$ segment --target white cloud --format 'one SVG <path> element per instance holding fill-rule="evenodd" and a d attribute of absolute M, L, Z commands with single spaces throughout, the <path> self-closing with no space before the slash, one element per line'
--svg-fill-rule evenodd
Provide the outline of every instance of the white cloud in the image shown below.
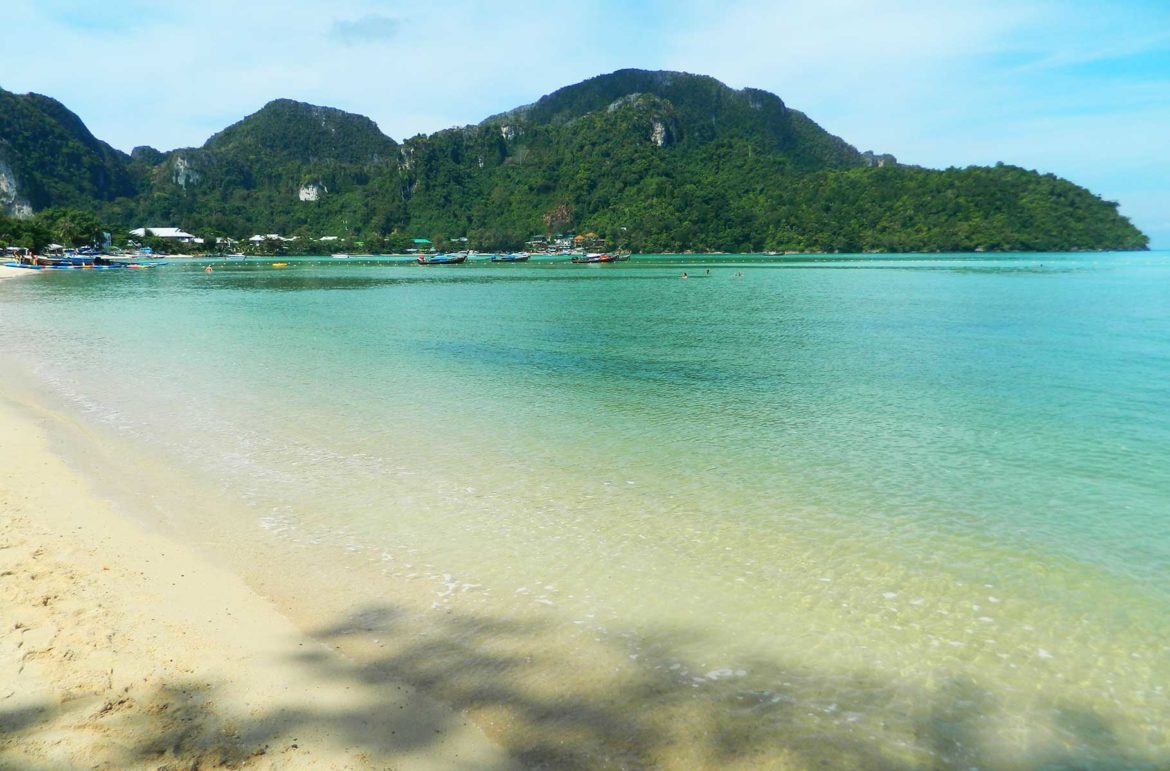
<path fill-rule="evenodd" d="M 331 29 L 331 35 L 341 42 L 350 45 L 375 43 L 394 39 L 400 32 L 400 20 L 378 14 L 368 14 L 360 18 L 351 20 L 335 20 Z"/>
<path fill-rule="evenodd" d="M 1156 174 L 1163 138 L 1170 134 L 1170 113 L 1162 107 L 1169 89 L 1170 7 L 1139 3 L 1112 4 L 1096 0 L 1057 3 L 954 0 L 950 2 L 834 0 L 818 3 L 748 0 L 717 8 L 704 6 L 672 30 L 665 58 L 668 68 L 706 72 L 737 86 L 756 86 L 777 93 L 788 104 L 860 148 L 893 153 L 903 161 L 938 167 L 1004 161 L 1064 176 L 1124 205 L 1121 209 L 1147 230 L 1154 230 L 1147 203 L 1158 198 L 1151 191 L 1126 197 L 1136 186 L 1127 182 Z M 1159 233 L 1157 244 L 1170 247 L 1170 233 Z M 1152 71 L 1142 71 L 1144 60 L 1153 59 Z"/>
<path fill-rule="evenodd" d="M 937 166 L 1006 161 L 1071 177 L 1111 198 L 1145 184 L 1118 184 L 1113 169 L 1133 169 L 1133 179 L 1145 179 L 1140 158 L 1164 156 L 1156 138 L 1170 134 L 1170 117 L 1156 107 L 1166 100 L 1170 9 L 1154 3 L 1110 3 L 1103 0 L 952 0 L 946 3 L 923 0 L 697 0 L 683 4 L 652 0 L 567 0 L 554 6 L 534 0 L 516 0 L 504 6 L 472 0 L 338 0 L 324 5 L 314 0 L 206 0 L 165 4 L 161 13 L 138 0 L 106 1 L 98 12 L 78 0 L 6 0 L 4 16 L 13 38 L 44 41 L 53 54 L 8 57 L 0 87 L 49 93 L 79 114 L 96 135 L 125 150 L 146 142 L 162 149 L 202 144 L 209 135 L 281 96 L 369 115 L 395 140 L 469 122 L 529 102 L 557 88 L 621 67 L 666 68 L 712 75 L 735 87 L 765 88 L 859 148 L 893 153 L 906 162 Z M 1132 71 L 1144 55 L 1154 71 L 1138 78 Z M 1123 199 L 1123 210 L 1144 211 L 1142 204 Z"/>

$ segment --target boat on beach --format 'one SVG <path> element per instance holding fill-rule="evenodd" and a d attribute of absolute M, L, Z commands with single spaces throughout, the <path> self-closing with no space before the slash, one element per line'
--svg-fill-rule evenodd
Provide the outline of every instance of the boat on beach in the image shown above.
<path fill-rule="evenodd" d="M 23 256 L 14 261 L 3 263 L 5 267 L 39 270 L 102 270 L 125 269 L 141 269 L 160 266 L 166 264 L 166 260 L 129 261 L 109 259 L 101 255 L 71 255 L 63 257 Z"/>
<path fill-rule="evenodd" d="M 465 262 L 469 255 L 465 252 L 458 252 L 460 253 L 442 254 L 438 254 L 430 256 L 420 255 L 416 258 L 419 265 L 424 265 L 458 264 Z"/>

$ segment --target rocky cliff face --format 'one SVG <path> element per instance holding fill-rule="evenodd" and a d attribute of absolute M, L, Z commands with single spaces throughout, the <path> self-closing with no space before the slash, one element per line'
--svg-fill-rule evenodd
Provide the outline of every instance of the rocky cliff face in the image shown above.
<path fill-rule="evenodd" d="M 173 160 L 172 179 L 175 185 L 185 190 L 190 185 L 198 184 L 201 180 L 201 176 L 192 166 L 189 160 L 184 155 L 176 155 Z"/>
<path fill-rule="evenodd" d="M 898 165 L 896 157 L 891 154 L 876 154 L 871 151 L 862 152 L 862 158 L 866 166 L 872 168 L 879 168 Z"/>
<path fill-rule="evenodd" d="M 3 155 L 0 155 L 0 214 L 7 216 L 14 216 L 20 218 L 26 218 L 33 214 L 32 207 L 21 197 L 14 171 Z"/>
<path fill-rule="evenodd" d="M 303 184 L 298 191 L 298 197 L 301 202 L 315 202 L 321 199 L 328 190 L 323 184 L 315 183 Z"/>

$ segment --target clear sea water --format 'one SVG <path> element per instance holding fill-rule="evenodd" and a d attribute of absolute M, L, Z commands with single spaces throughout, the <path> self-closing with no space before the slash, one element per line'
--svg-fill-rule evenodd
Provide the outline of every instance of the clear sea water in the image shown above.
<path fill-rule="evenodd" d="M 61 450 L 137 518 L 195 544 L 240 572 L 308 629 L 346 652 L 356 677 L 399 677 L 461 708 L 530 764 L 558 767 L 1170 768 L 1170 253 L 763 257 L 646 256 L 604 267 L 552 262 L 419 267 L 392 258 L 226 262 L 185 261 L 142 272 L 48 272 L 0 282 L 4 394 L 51 409 Z"/>

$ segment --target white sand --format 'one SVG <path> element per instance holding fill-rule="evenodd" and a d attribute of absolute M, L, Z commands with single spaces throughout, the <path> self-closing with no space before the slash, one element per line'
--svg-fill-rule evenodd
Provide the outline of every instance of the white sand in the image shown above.
<path fill-rule="evenodd" d="M 267 769 L 482 769 L 515 767 L 512 760 L 463 716 L 441 706 L 407 686 L 367 682 L 341 655 L 304 635 L 239 579 L 171 540 L 146 531 L 94 494 L 88 483 L 51 454 L 40 425 L 57 417 L 0 399 L 0 768 L 198 769 L 220 767 Z"/>
<path fill-rule="evenodd" d="M 0 280 L 25 275 L 36 275 L 37 271 L 27 269 L 8 267 L 0 263 Z"/>

